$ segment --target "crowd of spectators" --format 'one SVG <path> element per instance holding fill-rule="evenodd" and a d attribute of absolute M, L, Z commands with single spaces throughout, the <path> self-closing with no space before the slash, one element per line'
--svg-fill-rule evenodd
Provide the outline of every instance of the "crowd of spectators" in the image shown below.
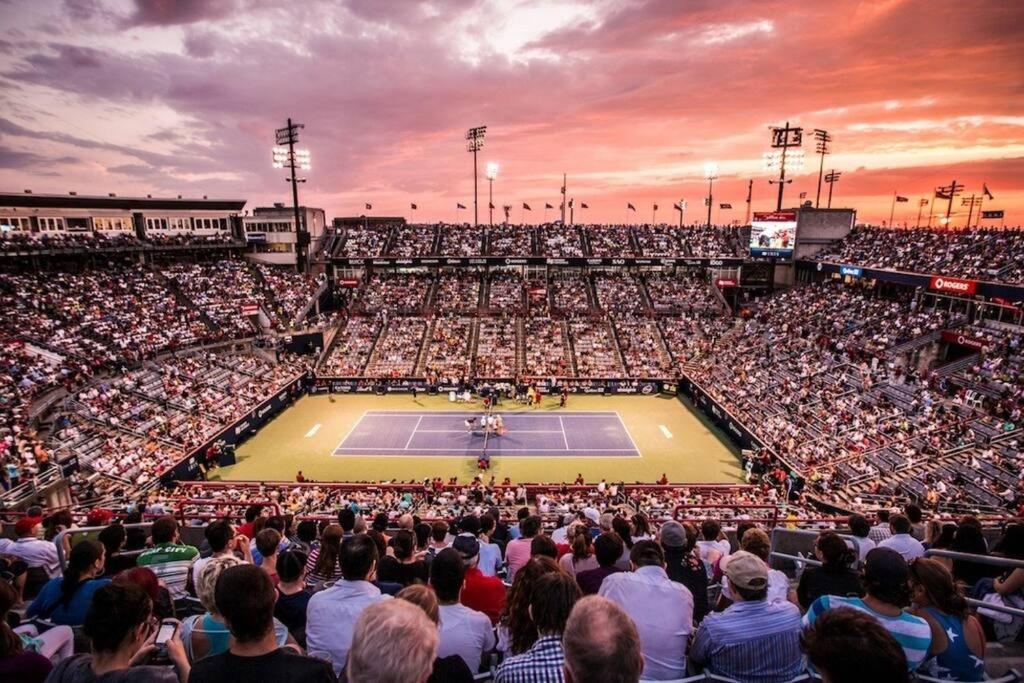
<path fill-rule="evenodd" d="M 429 292 L 433 284 L 432 276 L 416 273 L 400 273 L 376 272 L 371 278 L 359 295 L 357 305 L 366 315 L 376 315 L 384 312 L 401 315 L 421 315 Z"/>
<path fill-rule="evenodd" d="M 474 324 L 473 319 L 453 317 L 440 317 L 433 320 L 427 340 L 424 359 L 425 367 L 424 374 L 444 378 L 450 378 L 455 382 L 470 375 L 472 332 Z"/>
<path fill-rule="evenodd" d="M 1024 283 L 1024 232 L 1019 228 L 1002 230 L 990 229 L 902 229 L 871 226 L 861 226 L 853 229 L 847 237 L 816 254 L 816 260 L 836 262 L 863 267 L 952 276 L 1018 284 Z"/>
<path fill-rule="evenodd" d="M 810 669 L 827 681 L 877 680 L 908 683 L 916 673 L 953 681 L 985 681 L 992 644 L 1018 638 L 1024 619 L 967 604 L 968 595 L 995 607 L 1023 603 L 1024 569 L 995 567 L 961 558 L 923 557 L 927 548 L 1016 560 L 1024 559 L 1024 526 L 1012 521 L 989 549 L 977 518 L 929 519 L 912 507 L 880 513 L 873 521 L 856 514 L 840 521 L 847 536 L 825 528 L 813 540 L 812 555 L 798 565 L 775 565 L 771 539 L 757 519 L 736 519 L 727 536 L 718 518 L 705 516 L 696 523 L 631 514 L 607 485 L 542 502 L 567 511 L 546 527 L 539 506 L 521 506 L 512 520 L 482 502 L 461 508 L 456 516 L 428 522 L 409 508 L 369 509 L 347 491 L 321 501 L 322 519 L 302 521 L 262 504 L 219 516 L 197 527 L 183 527 L 158 504 L 140 502 L 130 514 L 93 508 L 83 523 L 100 529 L 96 541 L 70 517 L 60 521 L 61 535 L 40 539 L 41 516 L 25 517 L 15 526 L 16 539 L 0 538 L 0 612 L 0 675 L 28 683 L 62 683 L 114 676 L 127 680 L 210 683 L 243 679 L 287 681 L 472 681 L 477 674 L 495 682 L 678 680 L 703 672 L 726 680 L 780 682 L 792 680 Z M 148 529 L 125 528 L 144 511 L 157 511 Z"/>
<path fill-rule="evenodd" d="M 421 318 L 393 318 L 388 320 L 379 340 L 372 353 L 367 369 L 367 375 L 373 377 L 406 377 L 414 375 L 427 329 L 427 322 Z"/>

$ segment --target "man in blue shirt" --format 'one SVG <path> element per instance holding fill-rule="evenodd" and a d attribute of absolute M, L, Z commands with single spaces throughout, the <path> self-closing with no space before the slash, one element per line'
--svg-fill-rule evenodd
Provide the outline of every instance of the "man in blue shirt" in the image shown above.
<path fill-rule="evenodd" d="M 798 676 L 803 667 L 800 645 L 801 620 L 799 608 L 788 602 L 768 602 L 768 567 L 760 558 L 746 551 L 739 551 L 722 560 L 722 567 L 735 602 L 722 612 L 709 614 L 700 625 L 690 652 L 690 660 L 703 666 L 711 673 L 752 683 L 780 683 Z"/>

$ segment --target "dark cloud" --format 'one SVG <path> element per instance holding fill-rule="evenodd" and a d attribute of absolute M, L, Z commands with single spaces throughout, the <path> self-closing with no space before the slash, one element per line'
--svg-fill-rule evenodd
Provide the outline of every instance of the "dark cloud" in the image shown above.
<path fill-rule="evenodd" d="M 218 41 L 217 37 L 207 32 L 189 31 L 185 37 L 184 44 L 186 55 L 193 57 L 203 59 L 210 57 L 216 52 Z"/>
<path fill-rule="evenodd" d="M 235 12 L 239 4 L 236 0 L 134 0 L 134 12 L 124 21 L 127 26 L 164 26 L 190 24 L 201 21 L 211 21 L 223 18 Z"/>

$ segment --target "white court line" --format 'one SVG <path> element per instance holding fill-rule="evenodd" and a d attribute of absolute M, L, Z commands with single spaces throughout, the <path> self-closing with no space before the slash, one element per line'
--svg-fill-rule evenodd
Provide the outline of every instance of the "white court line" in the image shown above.
<path fill-rule="evenodd" d="M 404 449 L 402 450 L 408 450 L 412 440 L 417 433 L 417 429 L 421 422 L 422 422 L 423 416 L 421 415 L 418 420 L 412 431 Z"/>
<path fill-rule="evenodd" d="M 503 411 L 498 408 L 495 412 L 503 415 L 505 419 L 522 417 L 529 418 L 539 418 L 564 416 L 577 417 L 600 417 L 619 416 L 616 411 L 573 411 L 555 413 L 547 412 L 542 413 L 523 411 Z M 408 416 L 419 415 L 421 411 L 367 411 L 363 414 L 371 417 L 380 416 Z M 451 415 L 479 415 L 484 412 L 482 408 L 475 411 L 429 411 L 423 412 L 424 417 Z"/>
<path fill-rule="evenodd" d="M 417 433 L 467 433 L 466 429 L 419 429 Z M 535 433 L 551 433 L 555 434 L 562 433 L 562 430 L 525 430 L 515 429 L 514 434 Z"/>
<path fill-rule="evenodd" d="M 568 451 L 570 450 L 568 445 L 567 438 L 564 427 L 564 423 L 561 416 L 559 416 L 559 422 L 563 439 L 565 446 L 565 450 Z"/>
<path fill-rule="evenodd" d="M 371 454 L 380 451 L 404 451 L 408 450 L 413 452 L 424 451 L 442 451 L 448 453 L 452 453 L 452 448 L 421 448 L 419 447 L 411 449 L 394 447 L 347 447 L 342 451 L 365 451 Z M 515 449 L 511 449 L 503 448 L 501 452 L 565 452 L 566 449 L 527 448 Z M 617 449 L 607 448 L 595 449 L 602 452 L 633 452 L 637 449 L 631 448 Z M 583 454 L 587 453 L 588 449 L 569 449 L 574 453 L 578 452 Z M 462 457 L 460 454 L 452 457 Z"/>
<path fill-rule="evenodd" d="M 335 455 L 341 447 L 344 442 L 352 433 L 361 422 L 366 416 L 368 411 L 364 411 L 360 417 L 345 434 L 336 446 L 332 451 L 332 455 Z"/>
<path fill-rule="evenodd" d="M 637 446 L 624 422 L 618 412 L 616 410 L 615 414 L 621 425 L 623 430 L 627 435 L 634 449 L 639 457 L 643 457 L 642 454 Z"/>
<path fill-rule="evenodd" d="M 321 427 L 321 423 L 317 423 L 305 434 L 305 438 L 310 438 L 318 432 Z"/>
<path fill-rule="evenodd" d="M 659 425 L 659 428 L 661 431 L 665 436 L 665 437 L 670 439 L 674 437 L 673 436 L 669 429 L 664 425 Z"/>

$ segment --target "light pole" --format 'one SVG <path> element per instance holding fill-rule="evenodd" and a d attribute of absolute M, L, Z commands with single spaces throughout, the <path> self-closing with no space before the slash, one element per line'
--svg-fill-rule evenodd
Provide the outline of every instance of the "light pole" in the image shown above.
<path fill-rule="evenodd" d="M 799 149 L 787 154 L 790 148 L 800 148 L 802 144 L 802 127 L 792 127 L 786 122 L 785 127 L 772 127 L 772 148 L 781 150 L 781 152 L 771 152 L 765 154 L 765 160 L 768 171 L 778 168 L 780 176 L 778 181 L 770 180 L 769 184 L 779 184 L 777 204 L 777 211 L 781 211 L 785 184 L 791 183 L 792 179 L 786 180 L 786 170 L 798 171 L 803 167 L 804 159 L 804 152 Z"/>
<path fill-rule="evenodd" d="M 308 272 L 308 260 L 307 256 L 308 242 L 308 234 L 305 226 L 302 222 L 300 214 L 297 190 L 297 184 L 306 182 L 306 178 L 297 178 L 296 168 L 303 170 L 311 170 L 309 150 L 295 150 L 295 144 L 298 140 L 298 132 L 305 125 L 294 123 L 288 118 L 286 128 L 276 129 L 275 134 L 276 145 L 273 149 L 273 168 L 288 168 L 290 172 L 290 177 L 285 179 L 292 184 L 293 203 L 296 237 L 296 267 L 298 272 L 303 273 Z"/>
<path fill-rule="evenodd" d="M 486 166 L 486 176 L 489 182 L 489 224 L 493 229 L 493 211 L 494 207 L 493 200 L 493 183 L 497 176 L 499 168 L 499 165 L 495 162 L 488 162 Z"/>
<path fill-rule="evenodd" d="M 707 227 L 710 229 L 712 225 L 712 218 L 713 184 L 714 180 L 718 178 L 719 168 L 717 162 L 707 162 L 704 166 L 704 177 L 709 183 L 709 187 L 707 201 L 708 210 L 707 217 Z"/>
<path fill-rule="evenodd" d="M 478 126 L 469 129 L 466 134 L 467 146 L 467 150 L 473 154 L 474 194 L 474 227 L 479 225 L 478 216 L 478 183 L 477 160 L 477 153 L 483 146 L 487 126 Z"/>
<path fill-rule="evenodd" d="M 813 129 L 813 135 L 816 141 L 816 151 L 820 156 L 819 175 L 816 199 L 815 208 L 819 208 L 822 181 L 823 177 L 823 166 L 824 156 L 831 153 L 829 146 L 832 138 L 827 131 L 820 129 Z"/>
<path fill-rule="evenodd" d="M 838 172 L 833 169 L 826 175 L 824 179 L 829 185 L 829 191 L 827 208 L 831 208 L 832 195 L 834 183 L 838 182 L 843 172 Z"/>

